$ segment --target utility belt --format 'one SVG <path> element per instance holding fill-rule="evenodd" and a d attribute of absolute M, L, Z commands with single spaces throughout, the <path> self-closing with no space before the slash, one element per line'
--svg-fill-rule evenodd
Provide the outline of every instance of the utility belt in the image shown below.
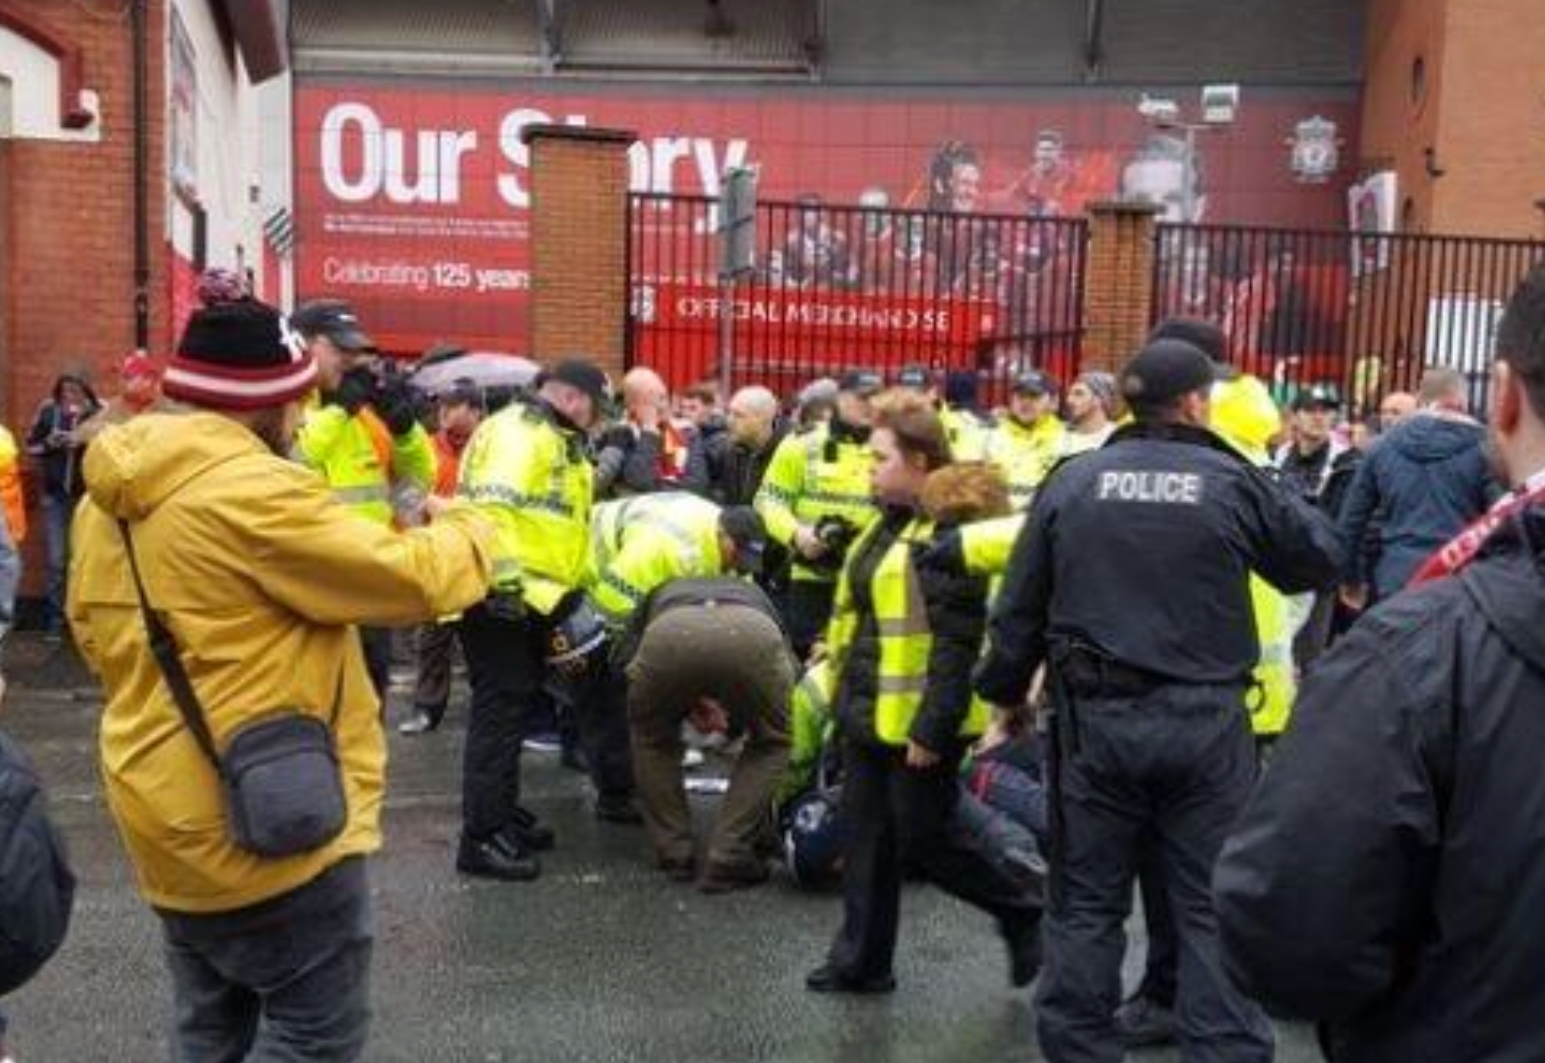
<path fill-rule="evenodd" d="M 1164 686 L 1178 683 L 1174 678 L 1126 664 L 1092 645 L 1081 643 L 1066 643 L 1056 648 L 1051 655 L 1051 665 L 1066 692 L 1079 698 L 1096 699 L 1141 698 Z"/>

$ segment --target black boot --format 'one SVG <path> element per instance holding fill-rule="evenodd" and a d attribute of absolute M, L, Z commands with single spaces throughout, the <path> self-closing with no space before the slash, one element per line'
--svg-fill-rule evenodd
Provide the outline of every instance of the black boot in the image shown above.
<path fill-rule="evenodd" d="M 484 839 L 473 839 L 463 833 L 460 841 L 456 864 L 458 871 L 468 875 L 506 881 L 530 881 L 540 875 L 540 863 L 528 849 L 509 834 L 501 832 Z"/>
<path fill-rule="evenodd" d="M 846 974 L 833 964 L 828 962 L 808 974 L 805 983 L 808 991 L 831 994 L 878 995 L 888 994 L 894 991 L 896 985 L 894 976 L 888 974 L 859 978 Z"/>
<path fill-rule="evenodd" d="M 555 846 L 555 834 L 551 828 L 539 820 L 535 814 L 523 806 L 517 805 L 515 809 L 508 829 L 522 845 L 528 849 L 538 852 L 552 850 Z"/>

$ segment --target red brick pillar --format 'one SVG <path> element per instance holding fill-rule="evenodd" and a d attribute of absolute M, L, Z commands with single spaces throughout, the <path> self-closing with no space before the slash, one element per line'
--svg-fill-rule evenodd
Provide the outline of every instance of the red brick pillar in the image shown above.
<path fill-rule="evenodd" d="M 1083 367 L 1117 372 L 1139 348 L 1150 327 L 1155 246 L 1154 229 L 1159 208 L 1145 203 L 1103 202 L 1089 205 L 1090 240 L 1085 285 Z"/>
<path fill-rule="evenodd" d="M 590 358 L 614 376 L 624 369 L 627 287 L 628 149 L 636 137 L 628 131 L 559 125 L 536 125 L 525 128 L 523 139 L 531 148 L 531 319 L 530 352 L 544 363 L 570 356 Z"/>

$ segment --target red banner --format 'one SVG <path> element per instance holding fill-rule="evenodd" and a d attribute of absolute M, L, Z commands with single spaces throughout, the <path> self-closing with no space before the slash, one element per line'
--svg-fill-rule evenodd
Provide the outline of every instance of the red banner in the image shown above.
<path fill-rule="evenodd" d="M 1173 217 L 1189 210 L 1193 220 L 1339 228 L 1351 166 L 1306 175 L 1293 147 L 1305 120 L 1323 118 L 1344 158 L 1356 158 L 1356 98 L 1336 90 L 1268 90 L 1245 100 L 1237 124 L 1199 137 L 1193 144 L 1150 128 L 1136 111 L 1137 92 L 1117 99 L 1104 89 L 1081 98 L 1061 93 L 1015 99 L 936 95 L 881 100 L 834 90 L 768 89 L 751 96 L 733 87 L 637 85 L 569 93 L 549 83 L 469 84 L 446 79 L 346 81 L 301 79 L 294 94 L 297 287 L 301 298 L 328 294 L 352 299 L 383 345 L 414 353 L 440 338 L 523 353 L 527 345 L 529 150 L 520 140 L 527 125 L 552 122 L 625 128 L 640 136 L 628 153 L 634 189 L 717 196 L 720 176 L 728 166 L 757 165 L 763 199 L 788 199 L 811 192 L 832 203 L 866 202 L 952 212 L 1052 216 L 1078 215 L 1088 201 L 1120 195 L 1153 199 Z"/>

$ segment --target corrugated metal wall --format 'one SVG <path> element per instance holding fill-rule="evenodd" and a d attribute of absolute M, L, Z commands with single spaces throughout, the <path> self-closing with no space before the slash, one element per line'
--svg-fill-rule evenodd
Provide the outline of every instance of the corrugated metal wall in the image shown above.
<path fill-rule="evenodd" d="M 1256 84 L 1345 84 L 1361 82 L 1366 0 L 1104 0 L 1101 64 L 1092 71 L 1085 61 L 1086 4 L 1080 0 L 826 0 L 826 37 L 818 77 L 842 85 L 1059 86 L 1237 81 Z M 744 25 L 744 41 L 702 39 L 700 50 L 683 44 L 683 33 L 695 32 L 708 8 L 697 0 L 672 0 L 671 18 L 660 22 L 662 0 L 569 0 L 558 0 L 561 21 L 575 34 L 573 62 L 591 73 L 611 65 L 620 72 L 668 72 L 670 56 L 696 72 L 713 71 L 715 55 L 723 57 L 722 77 L 758 77 L 747 65 L 795 66 L 802 54 L 808 0 L 737 0 L 726 7 Z M 515 65 L 528 64 L 541 53 L 536 0 L 438 0 L 293 0 L 292 37 L 300 70 L 326 68 L 330 57 L 376 49 L 441 56 L 503 53 Z M 656 21 L 665 28 L 630 47 L 623 31 L 647 34 Z M 617 17 L 607 17 L 598 9 L 615 4 Z M 772 32 L 786 33 L 787 41 L 766 40 Z M 777 7 L 777 18 L 757 7 Z"/>

